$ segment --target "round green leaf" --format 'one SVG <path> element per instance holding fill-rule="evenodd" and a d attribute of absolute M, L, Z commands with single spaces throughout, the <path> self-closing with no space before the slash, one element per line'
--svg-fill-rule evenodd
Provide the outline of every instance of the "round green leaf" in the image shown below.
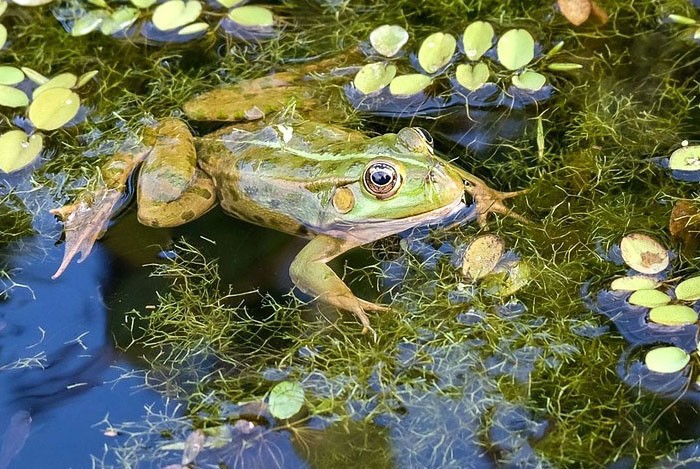
<path fill-rule="evenodd" d="M 407 75 L 397 76 L 389 83 L 389 90 L 392 95 L 399 96 L 407 96 L 419 93 L 431 84 L 431 77 L 421 74 L 409 74 Z"/>
<path fill-rule="evenodd" d="M 48 78 L 36 71 L 30 68 L 26 67 L 21 67 L 21 69 L 28 78 L 35 83 L 41 85 L 49 81 L 49 78 Z"/>
<path fill-rule="evenodd" d="M 488 66 L 484 62 L 480 62 L 473 65 L 469 64 L 461 64 L 456 67 L 456 79 L 459 84 L 470 91 L 476 90 L 484 86 L 488 81 L 490 74 Z"/>
<path fill-rule="evenodd" d="M 131 26 L 138 18 L 141 12 L 136 8 L 127 7 L 123 7 L 115 11 L 100 24 L 100 30 L 103 35 L 111 35 L 124 30 Z"/>
<path fill-rule="evenodd" d="M 392 81 L 396 74 L 396 67 L 393 65 L 389 65 L 379 62 L 364 65 L 357 73 L 353 81 L 355 88 L 363 94 L 370 94 L 378 91 L 384 88 Z"/>
<path fill-rule="evenodd" d="M 408 40 L 409 36 L 408 32 L 400 26 L 396 25 L 387 25 L 385 24 L 373 30 L 370 35 L 370 42 L 373 48 L 381 55 L 388 57 L 394 57 Z"/>
<path fill-rule="evenodd" d="M 13 4 L 14 3 L 21 6 L 39 6 L 47 4 L 53 1 L 54 0 L 13 0 Z"/>
<path fill-rule="evenodd" d="M 644 274 L 656 274 L 664 270 L 669 265 L 669 256 L 667 250 L 656 240 L 644 234 L 638 233 L 634 233 L 624 237 L 621 242 L 620 247 L 623 260 L 633 269 Z"/>
<path fill-rule="evenodd" d="M 685 280 L 681 282 L 676 286 L 675 293 L 678 300 L 687 301 L 694 301 L 700 299 L 700 276 Z"/>
<path fill-rule="evenodd" d="M 77 89 L 83 87 L 99 73 L 97 70 L 93 70 L 83 73 L 77 80 L 77 81 L 73 87 L 75 89 Z"/>
<path fill-rule="evenodd" d="M 648 289 L 653 289 L 658 286 L 658 282 L 653 278 L 641 276 L 631 276 L 629 277 L 623 277 L 615 279 L 610 286 L 610 290 L 627 291 L 632 291 Z"/>
<path fill-rule="evenodd" d="M 131 0 L 131 3 L 136 7 L 140 9 L 146 9 L 155 4 L 157 0 Z"/>
<path fill-rule="evenodd" d="M 698 314 L 690 307 L 683 305 L 666 305 L 653 308 L 649 311 L 649 320 L 658 324 L 670 326 L 680 326 L 694 324 L 698 319 Z"/>
<path fill-rule="evenodd" d="M 268 9 L 263 7 L 252 5 L 248 5 L 246 6 L 238 7 L 231 10 L 228 16 L 231 20 L 240 25 L 245 27 L 266 28 L 274 26 L 274 17 L 272 12 Z"/>
<path fill-rule="evenodd" d="M 86 13 L 86 14 L 75 21 L 71 30 L 71 35 L 75 37 L 86 35 L 97 29 L 103 21 L 110 17 L 110 13 L 106 10 L 93 10 Z"/>
<path fill-rule="evenodd" d="M 688 353 L 678 347 L 672 346 L 653 348 L 645 355 L 645 364 L 650 371 L 661 373 L 675 373 L 681 371 L 690 362 L 690 357 Z"/>
<path fill-rule="evenodd" d="M 473 61 L 478 60 L 492 47 L 494 34 L 493 28 L 488 22 L 480 21 L 476 21 L 466 27 L 462 38 L 464 52 L 467 58 Z"/>
<path fill-rule="evenodd" d="M 628 302 L 633 305 L 641 306 L 649 308 L 659 307 L 667 304 L 672 300 L 667 294 L 655 289 L 643 289 L 635 291 L 629 298 Z"/>
<path fill-rule="evenodd" d="M 219 4 L 226 8 L 231 8 L 244 2 L 246 0 L 216 0 Z"/>
<path fill-rule="evenodd" d="M 153 12 L 152 21 L 156 28 L 162 31 L 169 31 L 186 25 L 195 21 L 199 16 L 203 6 L 196 0 L 190 0 L 186 2 L 182 0 L 170 0 L 159 5 Z"/>
<path fill-rule="evenodd" d="M 26 94 L 22 91 L 16 88 L 6 85 L 0 85 L 0 106 L 13 107 L 13 108 L 25 106 L 29 104 L 29 100 Z"/>
<path fill-rule="evenodd" d="M 505 250 L 505 244 L 502 239 L 495 235 L 491 234 L 487 234 L 479 236 L 473 240 L 467 248 L 463 257 L 462 270 L 463 275 L 469 280 L 478 280 L 491 272 L 500 260 Z"/>
<path fill-rule="evenodd" d="M 572 63 L 565 63 L 552 63 L 547 65 L 547 69 L 553 71 L 570 71 L 577 70 L 583 68 L 582 64 Z"/>
<path fill-rule="evenodd" d="M 674 151 L 669 158 L 669 168 L 673 170 L 694 171 L 700 170 L 700 145 L 691 145 L 689 146 L 684 146 Z"/>
<path fill-rule="evenodd" d="M 33 92 L 33 99 L 35 99 L 42 93 L 49 89 L 56 88 L 71 88 L 76 85 L 77 81 L 77 76 L 71 73 L 63 73 L 53 77 L 47 82 L 37 88 Z"/>
<path fill-rule="evenodd" d="M 546 77 L 539 73 L 530 70 L 526 70 L 518 75 L 513 75 L 512 80 L 513 85 L 520 89 L 531 91 L 538 91 L 545 85 L 546 81 Z"/>
<path fill-rule="evenodd" d="M 186 35 L 199 33 L 208 29 L 209 24 L 205 22 L 197 22 L 188 25 L 182 28 L 178 31 L 178 35 Z"/>
<path fill-rule="evenodd" d="M 35 134 L 28 138 L 24 131 L 20 130 L 12 130 L 5 133 L 0 136 L 0 169 L 6 173 L 14 172 L 23 168 L 32 163 L 40 153 L 43 145 L 43 139 L 41 135 Z"/>
<path fill-rule="evenodd" d="M 78 95 L 69 89 L 63 88 L 52 88 L 43 92 L 35 98 L 29 107 L 28 112 L 28 117 L 36 128 L 44 130 L 54 130 L 66 124 L 76 116 L 80 106 L 80 100 Z"/>
<path fill-rule="evenodd" d="M 2 49 L 6 43 L 7 39 L 7 35 L 8 35 L 6 27 L 4 25 L 0 24 L 0 49 Z"/>
<path fill-rule="evenodd" d="M 517 70 L 527 65 L 534 57 L 534 40 L 528 31 L 521 29 L 511 29 L 502 35 L 499 40 L 497 46 L 497 54 L 499 62 L 505 67 L 510 70 Z"/>
<path fill-rule="evenodd" d="M 273 387 L 268 398 L 268 404 L 270 412 L 275 418 L 282 419 L 287 419 L 298 413 L 301 409 L 304 403 L 305 399 L 303 387 L 298 382 L 282 381 Z"/>
<path fill-rule="evenodd" d="M 4 0 L 0 0 L 0 16 L 2 16 L 5 12 L 6 11 L 8 6 L 8 2 Z"/>
<path fill-rule="evenodd" d="M 418 60 L 421 67 L 429 74 L 435 73 L 449 63 L 453 56 L 456 48 L 456 40 L 451 34 L 438 32 L 430 35 L 423 42 L 418 53 Z"/>
<path fill-rule="evenodd" d="M 19 83 L 23 81 L 25 77 L 24 73 L 19 69 L 15 67 L 9 66 L 0 66 L 0 84 L 7 85 L 13 85 Z"/>

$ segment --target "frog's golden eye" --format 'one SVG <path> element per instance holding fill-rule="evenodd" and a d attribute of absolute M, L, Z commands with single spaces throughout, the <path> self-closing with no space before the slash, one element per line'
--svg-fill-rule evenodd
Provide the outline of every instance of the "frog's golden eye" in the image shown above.
<path fill-rule="evenodd" d="M 368 192 L 379 199 L 386 199 L 396 194 L 401 185 L 401 176 L 397 167 L 389 161 L 380 160 L 374 161 L 368 165 L 363 174 L 363 185 Z"/>

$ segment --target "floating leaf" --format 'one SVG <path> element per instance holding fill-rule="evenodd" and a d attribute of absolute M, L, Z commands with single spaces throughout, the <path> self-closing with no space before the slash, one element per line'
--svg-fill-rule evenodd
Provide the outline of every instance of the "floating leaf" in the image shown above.
<path fill-rule="evenodd" d="M 392 95 L 399 96 L 410 96 L 421 92 L 431 84 L 431 77 L 421 74 L 409 74 L 407 75 L 397 76 L 389 83 L 389 90 Z"/>
<path fill-rule="evenodd" d="M 216 0 L 216 2 L 226 8 L 230 8 L 240 4 L 244 2 L 246 0 Z"/>
<path fill-rule="evenodd" d="M 84 86 L 96 76 L 99 72 L 97 70 L 93 70 L 83 73 L 77 80 L 77 81 L 73 87 L 75 90 Z"/>
<path fill-rule="evenodd" d="M 653 278 L 641 276 L 631 276 L 629 277 L 623 277 L 615 279 L 610 286 L 610 290 L 627 291 L 634 291 L 648 289 L 653 289 L 658 286 L 658 282 Z"/>
<path fill-rule="evenodd" d="M 138 8 L 142 9 L 146 9 L 150 7 L 154 4 L 155 4 L 157 0 L 130 0 L 133 5 Z"/>
<path fill-rule="evenodd" d="M 650 371 L 661 373 L 675 373 L 681 371 L 690 362 L 690 357 L 688 353 L 678 347 L 672 346 L 653 348 L 645 355 L 645 364 Z"/>
<path fill-rule="evenodd" d="M 33 92 L 33 99 L 35 99 L 42 93 L 50 89 L 55 88 L 71 88 L 76 85 L 77 81 L 77 76 L 71 73 L 62 73 L 51 78 L 49 81 L 35 89 Z"/>
<path fill-rule="evenodd" d="M 24 131 L 20 130 L 12 130 L 5 133 L 0 136 L 0 169 L 6 173 L 17 171 L 29 165 L 37 158 L 43 147 L 43 137 L 39 134 L 35 134 L 28 138 Z"/>
<path fill-rule="evenodd" d="M 669 20 L 670 21 L 674 23 L 685 25 L 693 25 L 697 24 L 697 21 L 691 18 L 684 16 L 675 14 L 671 14 L 667 16 Z"/>
<path fill-rule="evenodd" d="M 392 57 L 396 55 L 409 39 L 409 34 L 404 28 L 398 25 L 383 25 L 373 30 L 370 34 L 370 42 L 373 48 L 381 55 L 388 57 Z"/>
<path fill-rule="evenodd" d="M 25 77 L 24 73 L 19 69 L 15 67 L 9 66 L 0 66 L 0 84 L 7 85 L 13 85 L 19 83 L 23 81 Z"/>
<path fill-rule="evenodd" d="M 633 305 L 641 306 L 651 308 L 662 306 L 667 304 L 672 300 L 667 294 L 655 289 L 642 289 L 636 291 L 629 297 L 628 302 Z"/>
<path fill-rule="evenodd" d="M 490 23 L 482 21 L 477 21 L 467 26 L 463 34 L 463 40 L 462 38 L 464 53 L 468 59 L 474 61 L 480 59 L 493 45 L 494 30 Z"/>
<path fill-rule="evenodd" d="M 29 104 L 29 100 L 26 94 L 22 91 L 16 88 L 6 85 L 0 85 L 0 106 L 13 107 L 21 107 L 25 106 Z"/>
<path fill-rule="evenodd" d="M 186 2 L 182 0 L 169 0 L 161 4 L 153 11 L 152 21 L 156 28 L 162 31 L 170 31 L 186 25 L 195 21 L 199 16 L 203 6 L 196 0 L 190 0 Z"/>
<path fill-rule="evenodd" d="M 69 89 L 65 88 L 52 88 L 43 92 L 38 96 L 34 100 L 29 107 L 28 112 L 28 117 L 36 128 L 44 130 L 54 130 L 64 125 L 74 118 L 77 114 L 80 106 L 80 100 L 78 95 Z"/>
<path fill-rule="evenodd" d="M 244 27 L 267 28 L 274 26 L 274 17 L 272 12 L 268 9 L 263 7 L 252 5 L 248 5 L 246 6 L 238 7 L 231 10 L 228 16 L 231 20 Z"/>
<path fill-rule="evenodd" d="M 138 9 L 129 7 L 123 7 L 117 10 L 116 10 L 107 18 L 101 23 L 100 28 L 101 33 L 105 35 L 112 35 L 128 28 L 138 19 L 140 12 Z"/>
<path fill-rule="evenodd" d="M 502 256 L 505 250 L 505 243 L 498 236 L 491 234 L 476 237 L 467 248 L 464 254 L 462 266 L 462 273 L 467 279 L 474 280 L 478 280 L 491 272 L 498 263 Z"/>
<path fill-rule="evenodd" d="M 663 306 L 655 307 L 649 311 L 649 320 L 658 324 L 670 326 L 680 326 L 694 324 L 698 319 L 698 314 L 690 307 L 683 305 L 667 305 Z"/>
<path fill-rule="evenodd" d="M 75 37 L 86 35 L 96 30 L 101 24 L 105 20 L 111 16 L 108 10 L 94 10 L 86 13 L 86 14 L 75 21 L 71 30 L 71 35 Z"/>
<path fill-rule="evenodd" d="M 4 25 L 0 24 L 0 49 L 2 49 L 6 43 L 7 39 L 7 34 L 8 36 L 7 30 Z"/>
<path fill-rule="evenodd" d="M 209 24 L 205 22 L 197 22 L 188 25 L 182 28 L 178 31 L 178 35 L 182 35 L 182 36 L 186 35 L 195 34 L 199 33 L 208 29 Z"/>
<path fill-rule="evenodd" d="M 470 91 L 474 91 L 484 86 L 488 81 L 490 74 L 488 66 L 484 62 L 480 62 L 474 65 L 468 64 L 461 64 L 456 67 L 456 79 L 459 84 Z"/>
<path fill-rule="evenodd" d="M 421 67 L 429 74 L 435 73 L 449 63 L 453 56 L 456 48 L 456 40 L 451 34 L 439 32 L 430 35 L 423 42 L 418 53 L 418 60 Z"/>
<path fill-rule="evenodd" d="M 364 65 L 357 73 L 353 81 L 355 88 L 364 94 L 370 94 L 378 91 L 384 88 L 392 81 L 396 74 L 396 67 L 393 65 L 389 65 L 379 62 Z"/>
<path fill-rule="evenodd" d="M 54 0 L 13 0 L 13 4 L 14 3 L 21 6 L 39 6 L 47 4 L 53 1 Z"/>
<path fill-rule="evenodd" d="M 673 170 L 694 171 L 700 170 L 700 145 L 691 145 L 689 146 L 684 146 L 674 151 L 669 158 L 669 168 Z"/>
<path fill-rule="evenodd" d="M 667 250 L 656 240 L 646 235 L 639 233 L 634 233 L 624 237 L 620 244 L 621 252 L 623 260 L 633 269 L 641 273 L 648 274 L 655 274 L 664 270 L 669 265 L 669 256 Z"/>
<path fill-rule="evenodd" d="M 49 81 L 50 79 L 32 69 L 27 67 L 21 67 L 21 69 L 28 78 L 35 83 L 41 85 Z"/>
<path fill-rule="evenodd" d="M 538 91 L 545 85 L 546 81 L 546 77 L 540 73 L 529 70 L 527 70 L 517 75 L 513 75 L 512 80 L 513 85 L 520 89 L 531 91 Z"/>
<path fill-rule="evenodd" d="M 1 0 L 0 3 L 0 16 L 2 16 L 5 12 L 6 11 L 8 6 L 8 2 L 4 0 Z"/>
<path fill-rule="evenodd" d="M 303 388 L 298 382 L 282 381 L 273 387 L 268 398 L 268 403 L 270 412 L 275 418 L 282 419 L 287 419 L 298 413 L 301 409 L 305 400 Z"/>
<path fill-rule="evenodd" d="M 700 299 L 700 276 L 688 279 L 681 282 L 677 285 L 675 290 L 675 294 L 678 300 L 687 301 L 694 301 Z"/>
<path fill-rule="evenodd" d="M 534 57 L 534 40 L 528 31 L 521 29 L 511 29 L 502 35 L 499 40 L 497 46 L 497 54 L 499 62 L 505 67 L 510 70 L 516 70 L 521 68 L 528 64 Z"/>
<path fill-rule="evenodd" d="M 563 63 L 552 63 L 547 65 L 547 69 L 554 71 L 570 71 L 577 70 L 583 68 L 582 64 L 572 63 L 567 63 L 561 62 Z"/>

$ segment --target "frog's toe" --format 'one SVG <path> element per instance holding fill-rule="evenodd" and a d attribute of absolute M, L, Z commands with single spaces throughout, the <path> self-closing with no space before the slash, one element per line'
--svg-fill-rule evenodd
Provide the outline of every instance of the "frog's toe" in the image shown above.
<path fill-rule="evenodd" d="M 359 302 L 363 310 L 368 311 L 372 311 L 383 312 L 388 311 L 391 309 L 387 306 L 378 304 L 364 300 L 360 299 L 358 299 Z"/>

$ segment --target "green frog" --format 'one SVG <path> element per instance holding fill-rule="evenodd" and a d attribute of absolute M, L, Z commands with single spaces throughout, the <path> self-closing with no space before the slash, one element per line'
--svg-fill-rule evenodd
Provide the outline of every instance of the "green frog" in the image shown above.
<path fill-rule="evenodd" d="M 488 214 L 494 212 L 525 220 L 505 207 L 503 201 L 520 193 L 502 193 L 489 188 L 482 180 L 434 155 L 431 137 L 420 128 L 405 128 L 397 132 L 373 137 L 320 120 L 327 115 L 321 102 L 309 107 L 309 87 L 300 86 L 302 73 L 282 74 L 245 82 L 226 90 L 213 90 L 184 105 L 187 116 L 197 120 L 233 120 L 241 123 L 195 139 L 182 119 L 164 119 L 144 137 L 145 146 L 138 151 L 117 155 L 103 167 L 104 188 L 79 198 L 76 203 L 53 211 L 65 221 L 66 253 L 56 278 L 79 251 L 84 259 L 106 226 L 107 219 L 125 188 L 126 177 L 140 165 L 137 187 L 138 220 L 151 227 L 177 226 L 201 216 L 218 203 L 226 213 L 255 224 L 311 239 L 292 262 L 289 272 L 295 287 L 323 302 L 355 314 L 366 331 L 371 329 L 367 311 L 385 311 L 387 307 L 357 297 L 326 263 L 346 251 L 417 226 L 440 222 L 474 202 L 479 223 L 484 223 Z M 299 109 L 307 109 L 312 118 L 301 117 Z M 296 110 L 290 111 L 290 103 L 296 104 Z M 265 116 L 283 110 L 269 119 Z"/>

